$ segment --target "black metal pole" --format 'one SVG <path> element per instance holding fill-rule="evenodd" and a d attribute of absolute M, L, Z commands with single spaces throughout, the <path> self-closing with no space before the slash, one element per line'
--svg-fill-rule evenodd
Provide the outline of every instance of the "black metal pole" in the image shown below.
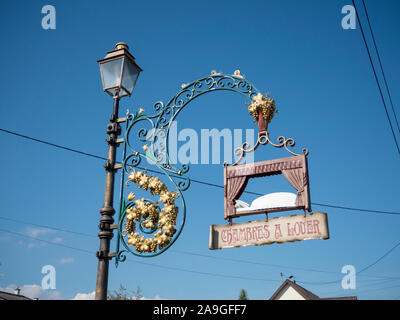
<path fill-rule="evenodd" d="M 104 201 L 103 206 L 100 210 L 101 217 L 99 227 L 100 231 L 98 234 L 100 241 L 100 247 L 97 253 L 98 261 L 98 266 L 95 299 L 98 300 L 107 300 L 109 260 L 111 259 L 110 250 L 110 242 L 113 237 L 113 232 L 112 225 L 114 221 L 113 218 L 115 211 L 113 207 L 114 187 L 116 151 L 118 145 L 116 141 L 118 136 L 121 132 L 121 129 L 117 121 L 118 117 L 119 102 L 119 98 L 117 95 L 114 99 L 113 113 L 110 118 L 111 123 L 107 125 L 107 133 L 109 136 L 107 140 L 109 146 L 108 151 L 108 159 L 105 165 L 106 173 L 105 186 Z"/>

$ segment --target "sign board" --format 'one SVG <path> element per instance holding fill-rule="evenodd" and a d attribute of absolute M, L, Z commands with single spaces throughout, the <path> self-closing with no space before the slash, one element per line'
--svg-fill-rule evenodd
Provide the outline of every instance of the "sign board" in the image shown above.
<path fill-rule="evenodd" d="M 317 212 L 307 215 L 295 215 L 284 217 L 279 217 L 266 220 L 253 221 L 245 223 L 241 223 L 224 225 L 210 225 L 210 236 L 209 249 L 213 250 L 216 249 L 239 247 L 253 245 L 265 245 L 275 243 L 291 242 L 312 239 L 329 239 L 329 232 L 328 228 L 327 215 L 321 212 Z"/>

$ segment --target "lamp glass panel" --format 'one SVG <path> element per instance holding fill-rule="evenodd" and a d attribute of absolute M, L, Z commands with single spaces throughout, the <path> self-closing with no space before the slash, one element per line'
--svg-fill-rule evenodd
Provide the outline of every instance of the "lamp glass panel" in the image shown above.
<path fill-rule="evenodd" d="M 109 61 L 101 64 L 103 80 L 104 82 L 104 89 L 106 88 L 115 87 L 119 87 L 121 83 L 121 79 L 120 78 L 121 76 L 122 58 L 117 59 Z"/>
<path fill-rule="evenodd" d="M 139 75 L 140 71 L 134 63 L 133 63 L 128 59 L 124 59 L 124 69 L 122 82 L 122 86 L 128 90 L 129 94 L 131 94 L 134 88 L 137 79 Z"/>

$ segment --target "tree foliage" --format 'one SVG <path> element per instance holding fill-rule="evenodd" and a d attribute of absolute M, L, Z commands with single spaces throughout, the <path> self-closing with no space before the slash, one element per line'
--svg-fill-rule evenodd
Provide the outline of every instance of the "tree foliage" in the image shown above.
<path fill-rule="evenodd" d="M 249 300 L 247 295 L 247 291 L 245 289 L 241 289 L 238 299 L 239 300 Z"/>
<path fill-rule="evenodd" d="M 135 292 L 133 292 L 129 293 L 126 288 L 121 283 L 119 289 L 115 290 L 112 292 L 109 291 L 107 296 L 107 300 L 141 300 L 143 297 L 142 293 L 142 289 L 138 286 Z"/>

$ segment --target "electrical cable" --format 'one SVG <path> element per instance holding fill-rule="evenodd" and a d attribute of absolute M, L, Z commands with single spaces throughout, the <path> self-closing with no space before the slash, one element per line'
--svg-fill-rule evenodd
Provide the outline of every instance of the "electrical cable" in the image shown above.
<path fill-rule="evenodd" d="M 256 262 L 246 259 L 247 260 L 239 259 L 227 258 L 209 255 L 191 252 L 179 250 L 171 249 L 170 252 L 187 255 L 196 256 L 214 259 L 254 265 L 273 267 L 283 269 L 291 269 L 304 271 L 309 272 L 323 273 L 336 274 L 342 274 L 338 272 L 324 270 L 320 270 L 308 268 L 304 268 L 291 266 L 273 264 L 269 264 L 260 262 Z M 61 228 L 48 226 L 35 223 L 31 223 L 11 218 L 0 216 L 0 220 L 1 219 L 23 224 L 32 225 L 38 227 L 74 234 L 95 238 L 97 238 L 97 236 L 90 234 L 83 233 Z M 363 281 L 375 281 L 385 279 L 387 280 L 400 279 L 399 277 L 374 276 L 366 276 L 369 277 L 377 278 L 379 279 L 367 280 Z M 373 265 L 372 264 L 365 268 L 360 273 Z M 384 258 L 381 257 L 379 261 L 375 261 L 373 264 L 375 264 Z M 395 249 L 394 246 L 386 255 Z M 31 238 L 36 239 L 35 236 Z"/>
<path fill-rule="evenodd" d="M 187 255 L 197 256 L 215 259 L 249 264 L 256 265 L 273 267 L 291 269 L 295 269 L 304 271 L 325 273 L 340 274 L 340 273 L 331 271 L 311 269 L 307 268 L 303 268 L 290 266 L 279 265 L 256 262 L 248 260 L 234 259 L 219 257 L 191 252 L 179 250 L 175 250 L 171 249 L 170 252 Z M 35 223 L 32 223 L 11 218 L 2 216 L 0 216 L 0 219 L 14 222 L 23 224 L 32 225 L 37 227 L 69 233 L 84 236 L 95 238 L 97 239 L 98 237 L 94 235 L 90 234 L 73 231 L 56 227 L 52 227 L 47 225 L 43 225 Z"/>
<path fill-rule="evenodd" d="M 7 217 L 1 216 L 0 215 L 0 219 L 5 220 L 11 221 L 13 222 L 25 224 L 47 229 L 59 231 L 73 234 L 78 235 L 90 237 L 97 238 L 97 236 L 85 233 L 74 231 L 69 230 L 56 227 L 53 227 L 45 225 L 23 221 Z"/>
<path fill-rule="evenodd" d="M 1 128 L 0 127 L 0 131 L 13 135 L 27 139 L 44 144 L 76 153 L 94 158 L 103 160 L 107 160 L 107 158 L 103 157 L 90 153 L 85 152 L 75 149 L 56 144 L 43 140 L 35 138 L 15 132 Z M 317 203 L 313 202 L 310 204 L 325 207 L 336 208 L 336 209 L 366 212 L 395 215 L 400 215 L 400 212 L 387 211 L 367 209 L 349 207 L 343 206 L 338 206 L 329 204 Z M 218 188 L 223 189 L 224 186 L 200 180 L 190 179 L 193 182 Z M 138 167 L 140 169 L 159 174 L 166 174 L 160 171 L 144 168 Z M 262 196 L 263 194 L 255 192 L 245 190 L 244 193 L 253 195 Z M 183 179 L 181 176 L 171 174 L 176 178 Z"/>
<path fill-rule="evenodd" d="M 205 275 L 239 279 L 247 280 L 266 281 L 278 281 L 280 280 L 251 278 L 238 276 L 203 272 L 185 269 L 135 261 L 131 260 L 126 261 L 160 268 Z M 400 155 L 400 150 L 383 95 L 382 91 L 371 56 L 360 20 L 358 14 L 356 13 L 364 42 L 378 87 L 396 146 Z M 367 10 L 364 0 L 362 0 L 372 38 L 382 74 L 391 105 L 398 131 L 400 130 L 398 121 L 384 71 Z M 34 141 L 87 156 L 103 160 L 107 160 L 107 158 L 84 152 L 24 135 L 0 128 L 1 131 Z M 87 253 L 94 254 L 91 251 L 62 244 L 49 241 L 42 239 L 3 229 L 0 229 L 0 231 L 58 246 Z M 395 212 L 355 208 L 316 203 L 311 203 L 314 205 L 349 210 L 389 214 L 400 214 L 400 212 Z M 374 266 L 386 257 L 400 245 L 400 242 L 372 263 L 355 274 L 359 274 Z M 85 236 L 95 237 L 95 236 L 87 234 L 64 229 L 46 226 L 32 223 L 27 223 L 29 224 L 59 231 Z M 223 186 L 199 180 L 191 179 L 191 181 L 201 184 L 222 188 Z M 267 264 L 252 262 L 236 259 L 223 258 L 223 259 L 238 262 L 245 262 L 253 264 L 267 265 Z M 337 272 L 321 271 L 321 270 L 296 268 L 306 271 L 335 273 Z M 15 219 L 0 217 L 0 219 L 24 223 Z M 201 256 L 211 258 L 217 257 L 193 253 L 189 253 L 193 255 Z M 246 191 L 246 193 L 257 195 L 263 195 L 259 193 Z M 373 291 L 397 287 L 398 286 L 377 289 Z M 149 171 L 163 174 L 162 172 L 146 169 Z M 183 251 L 175 251 L 179 253 L 190 254 Z M 270 265 L 269 266 L 284 267 L 286 266 Z M 354 0 L 352 0 L 355 8 L 356 8 Z M 182 178 L 178 176 L 176 178 Z"/>
<path fill-rule="evenodd" d="M 339 209 L 347 210 L 364 212 L 377 213 L 383 214 L 396 215 L 400 214 L 400 212 L 387 211 L 377 210 L 368 209 L 356 208 L 340 206 L 327 204 L 316 203 L 312 202 L 312 205 L 314 205 Z"/>
<path fill-rule="evenodd" d="M 375 261 L 369 265 L 365 267 L 360 271 L 359 271 L 355 274 L 360 274 L 360 273 L 365 271 L 373 266 L 382 260 L 387 256 L 394 250 L 399 246 L 400 246 L 400 242 L 398 243 L 383 255 L 380 257 Z"/>
<path fill-rule="evenodd" d="M 273 267 L 277 268 L 288 269 L 292 269 L 310 272 L 324 273 L 335 274 L 341 274 L 338 272 L 314 269 L 297 267 L 283 265 L 273 264 L 269 264 L 260 262 L 256 262 L 248 260 L 238 259 L 220 257 L 203 254 L 196 253 L 179 250 L 170 250 L 177 253 L 179 253 L 189 255 L 202 257 L 220 260 L 249 264 L 254 265 Z"/>
<path fill-rule="evenodd" d="M 24 135 L 11 131 L 0 128 L 0 132 L 1 131 L 34 141 L 73 152 L 99 159 L 106 160 L 106 158 L 102 157 L 89 153 L 67 147 L 31 137 Z M 352 210 L 369 212 L 389 214 L 400 214 L 399 212 L 394 212 L 374 210 L 357 208 L 353 208 L 347 207 L 330 205 L 317 203 L 313 203 L 313 205 L 325 206 L 339 209 Z M 400 245 L 399 243 L 383 256 L 373 263 L 365 268 L 361 271 L 359 273 L 371 267 L 377 263 L 385 257 L 392 251 Z M 223 188 L 223 186 L 203 181 L 192 179 L 191 180 L 198 183 L 220 188 Z M 247 191 L 247 193 L 258 195 L 262 195 L 263 194 Z M 59 230 L 57 231 L 72 232 L 64 229 L 53 228 Z M 329 282 L 325 282 L 320 284 L 326 284 L 338 282 L 339 281 L 333 281 Z M 74 232 L 74 233 L 88 236 L 88 234 L 78 233 L 80 232 Z M 5 219 L 17 221 L 14 219 L 1 217 Z M 153 170 L 147 170 L 155 172 L 162 174 L 163 173 Z M 312 283 L 308 282 L 308 284 L 318 284 L 316 283 Z M 306 281 L 301 283 L 307 283 Z"/>
<path fill-rule="evenodd" d="M 0 127 L 0 131 L 20 137 L 37 142 L 48 145 L 58 148 L 77 153 L 91 157 L 104 160 L 107 160 L 107 158 L 88 153 L 74 149 L 60 145 L 49 142 L 18 133 L 1 128 Z"/>
<path fill-rule="evenodd" d="M 134 263 L 171 270 L 190 273 L 203 275 L 220 277 L 227 278 L 256 281 L 274 282 L 278 282 L 281 280 L 273 279 L 255 278 L 232 275 L 222 274 L 207 272 L 193 270 L 156 264 L 136 261 L 130 259 L 125 260 L 128 262 Z M 30 236 L 20 233 L 8 230 L 2 229 L 0 227 L 0 231 L 11 234 L 30 239 L 40 241 L 45 243 L 62 247 L 94 255 L 94 252 L 84 249 L 74 247 L 66 245 L 59 243 L 57 243 L 42 239 Z"/>
<path fill-rule="evenodd" d="M 398 131 L 400 134 L 400 129 L 399 124 L 396 113 L 394 107 L 391 95 L 382 63 L 379 52 L 376 42 L 373 30 L 371 24 L 369 16 L 366 5 L 364 0 L 362 0 L 363 5 L 367 20 L 372 38 L 379 64 L 381 70 L 385 85 L 386 89 L 394 116 Z"/>
<path fill-rule="evenodd" d="M 53 245 L 70 249 L 87 253 L 94 254 L 94 252 L 85 249 L 79 248 L 78 248 L 66 245 L 56 242 L 54 242 L 38 238 L 31 236 L 26 235 L 21 233 L 3 229 L 0 228 L 0 231 L 11 234 L 26 238 L 36 240 L 45 243 Z"/>
<path fill-rule="evenodd" d="M 398 247 L 400 246 L 400 242 L 386 252 L 380 257 L 372 263 L 365 267 L 361 269 L 361 271 L 356 272 L 355 275 L 357 275 L 365 271 L 375 265 L 386 257 L 393 251 Z M 336 283 L 341 281 L 343 279 L 339 279 L 339 280 L 330 281 L 326 282 L 308 282 L 302 281 L 300 282 L 306 284 L 319 285 L 323 285 Z M 393 279 L 396 279 L 396 277 L 393 277 Z"/>
<path fill-rule="evenodd" d="M 393 288 L 397 288 L 400 287 L 400 285 L 394 285 L 396 286 L 391 286 L 387 287 L 379 288 L 370 289 L 357 292 L 357 294 L 364 293 L 366 293 L 376 291 L 384 290 Z"/>
<path fill-rule="evenodd" d="M 380 95 L 385 111 L 390 127 L 399 155 L 400 155 L 400 148 L 396 137 L 390 117 L 387 108 L 386 104 L 381 87 L 379 81 L 372 59 L 371 55 L 366 39 L 360 19 L 358 14 L 356 5 L 354 0 L 352 0 L 353 5 L 355 9 L 356 13 L 357 20 L 359 24 L 362 36 L 367 52 L 369 59 L 374 75 L 379 91 Z"/>
<path fill-rule="evenodd" d="M 372 290 L 378 286 L 387 285 L 394 282 L 400 280 L 398 279 L 380 279 L 378 280 L 370 280 L 369 282 L 375 281 L 373 282 L 375 283 L 370 283 L 364 284 L 364 283 L 360 286 L 358 281 L 355 282 L 356 287 L 355 289 L 351 289 L 353 294 L 359 294 L 360 292 L 359 290 L 365 291 L 365 289 Z M 340 288 L 340 289 L 325 291 L 324 294 L 326 296 L 333 296 L 341 294 L 344 290 L 348 290 L 349 289 Z"/>

